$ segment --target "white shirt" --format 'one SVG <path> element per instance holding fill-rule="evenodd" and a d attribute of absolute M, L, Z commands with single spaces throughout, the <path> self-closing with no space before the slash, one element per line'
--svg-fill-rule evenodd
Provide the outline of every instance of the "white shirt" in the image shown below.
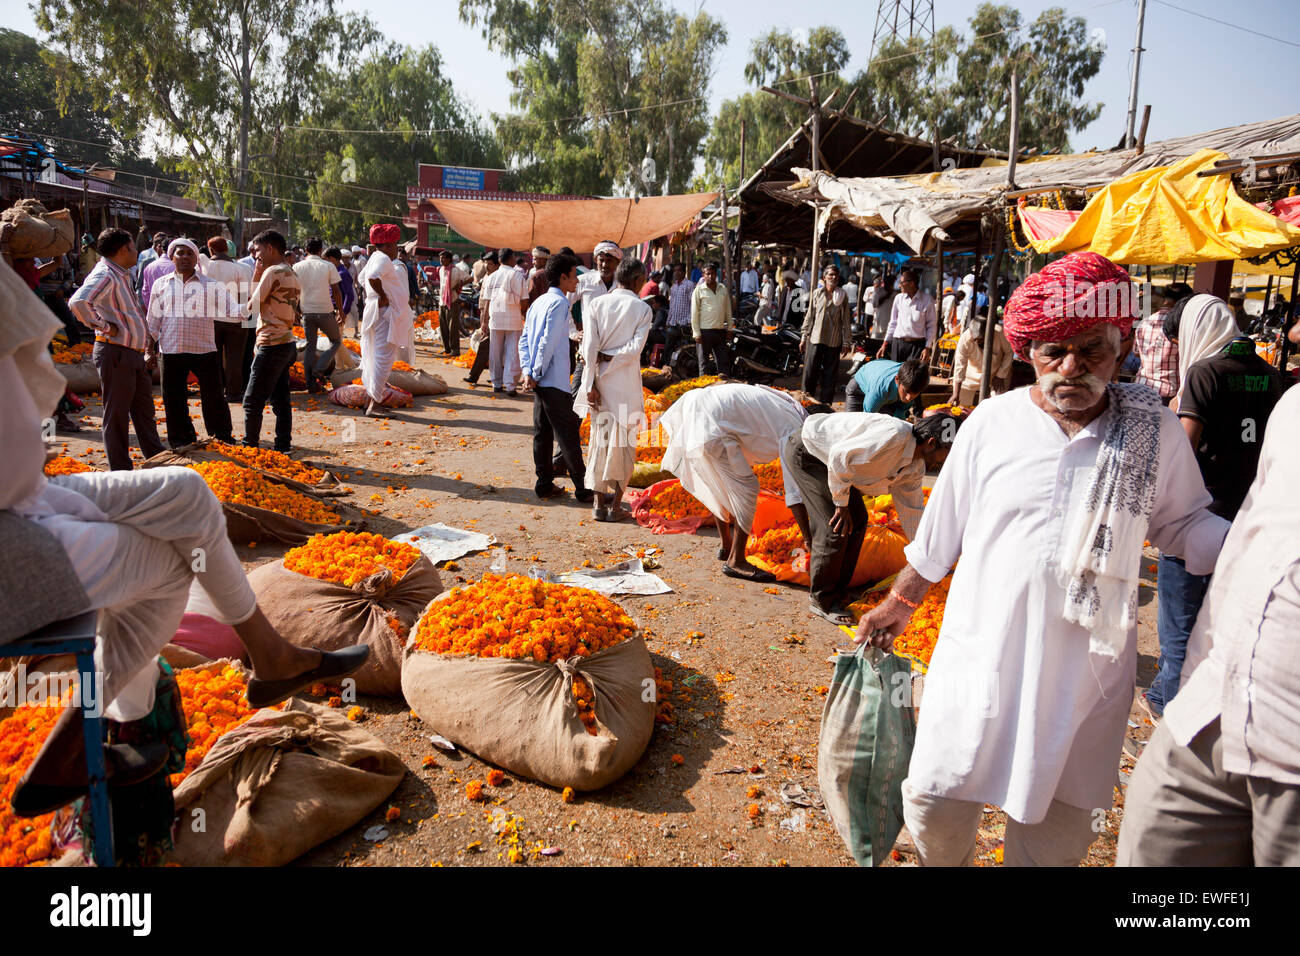
<path fill-rule="evenodd" d="M 933 347 L 937 334 L 937 319 L 934 300 L 927 292 L 919 290 L 913 297 L 899 291 L 894 297 L 888 327 L 885 338 L 890 339 L 924 339 L 927 345 Z"/>
<path fill-rule="evenodd" d="M 227 259 L 209 259 L 204 268 L 204 274 L 209 278 L 222 284 L 232 308 L 232 314 L 227 316 L 213 316 L 218 321 L 237 323 L 250 315 L 249 302 L 252 283 L 253 268 L 241 262 Z"/>
<path fill-rule="evenodd" d="M 334 314 L 335 308 L 331 294 L 331 286 L 341 283 L 341 278 L 336 267 L 329 261 L 319 256 L 309 255 L 308 257 L 294 264 L 293 268 L 298 277 L 301 288 L 299 306 L 302 314 Z M 403 296 L 410 295 L 408 290 Z"/>
<path fill-rule="evenodd" d="M 1028 387 L 983 401 L 964 423 L 934 487 L 915 539 L 904 549 L 910 565 L 929 581 L 939 581 L 956 563 L 941 631 L 928 673 L 908 779 L 911 785 L 930 795 L 999 805 L 1014 819 L 1028 825 L 1042 821 L 1053 799 L 1083 809 L 1110 809 L 1136 674 L 1136 627 L 1117 662 L 1090 655 L 1088 630 L 1062 619 L 1066 592 L 1059 573 L 1060 549 L 1090 483 L 1103 436 L 1115 412 L 1112 407 L 1072 437 L 1032 402 Z M 1206 510 L 1209 501 L 1189 443 L 1174 413 L 1162 408 L 1157 490 L 1146 537 L 1163 552 L 1183 557 L 1191 574 L 1211 570 L 1227 524 Z"/>
<path fill-rule="evenodd" d="M 524 273 L 516 267 L 502 266 L 484 280 L 480 294 L 481 298 L 486 297 L 490 304 L 490 328 L 494 331 L 519 331 L 523 329 L 524 319 L 520 307 L 521 300 L 527 295 L 527 287 Z"/>
<path fill-rule="evenodd" d="M 752 293 L 757 293 L 759 286 L 759 276 L 756 270 L 750 269 L 742 271 L 740 278 L 740 290 L 741 294 Z"/>
<path fill-rule="evenodd" d="M 409 286 L 405 268 L 381 251 L 376 251 L 367 261 L 359 276 L 359 284 L 364 285 L 367 290 L 366 304 L 362 320 L 363 331 L 381 321 L 379 298 L 369 283 L 372 278 L 380 279 L 384 293 L 388 300 L 390 321 L 396 323 L 404 318 L 409 320 L 411 313 L 409 302 Z M 395 330 L 390 325 L 390 335 Z"/>
<path fill-rule="evenodd" d="M 612 278 L 607 286 L 602 279 L 599 270 L 593 269 L 581 275 L 578 280 L 578 284 L 571 301 L 582 301 L 581 314 L 585 316 L 589 303 L 598 297 L 608 294 L 617 288 L 617 281 Z M 581 334 L 571 316 L 570 318 L 570 338 L 576 341 L 580 339 Z"/>
<path fill-rule="evenodd" d="M 1300 444 L 1294 440 L 1295 423 L 1300 416 L 1300 389 L 1288 389 L 1273 411 L 1262 445 L 1257 476 L 1225 540 L 1210 586 L 1188 643 L 1180 690 L 1164 711 L 1165 720 L 1176 742 L 1185 747 L 1215 716 L 1220 718 L 1223 768 L 1226 772 L 1266 778 L 1290 785 L 1300 784 L 1300 735 L 1296 735 L 1300 710 L 1300 557 L 1300 504 L 1295 493 L 1300 484 Z"/>
<path fill-rule="evenodd" d="M 922 481 L 925 474 L 925 461 L 915 458 L 916 443 L 910 424 L 888 415 L 844 412 L 809 416 L 803 425 L 802 436 L 804 447 L 826 465 L 832 501 L 838 507 L 847 506 L 853 489 L 863 494 L 892 494 L 901 526 L 909 539 L 915 537 L 924 504 Z"/>

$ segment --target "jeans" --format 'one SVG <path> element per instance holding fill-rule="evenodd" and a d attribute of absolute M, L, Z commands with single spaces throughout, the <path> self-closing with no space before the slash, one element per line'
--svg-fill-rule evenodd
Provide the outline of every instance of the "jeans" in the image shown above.
<path fill-rule="evenodd" d="M 303 361 L 306 381 L 311 384 L 311 374 L 323 376 L 330 366 L 341 343 L 341 336 L 337 319 L 333 313 L 304 313 L 303 318 L 303 325 L 305 333 L 305 343 Z M 316 354 L 318 331 L 326 336 L 332 345 L 318 358 Z"/>
<path fill-rule="evenodd" d="M 1158 661 L 1158 673 L 1147 693 L 1146 698 L 1153 712 L 1160 715 L 1178 691 L 1189 637 L 1208 589 L 1211 575 L 1195 575 L 1188 573 L 1181 558 L 1162 554 L 1159 560 L 1157 582 L 1158 604 L 1158 633 L 1161 652 Z"/>
<path fill-rule="evenodd" d="M 229 406 L 224 399 L 221 377 L 220 352 L 213 351 L 205 353 L 185 353 L 163 354 L 160 359 L 162 392 L 170 447 L 174 449 L 196 442 L 197 436 L 189 415 L 188 396 L 188 378 L 191 371 L 198 380 L 203 421 L 209 437 L 228 443 L 233 443 L 232 424 Z"/>
<path fill-rule="evenodd" d="M 274 449 L 286 453 L 291 449 L 292 427 L 292 408 L 290 398 L 290 369 L 296 358 L 296 344 L 288 343 L 257 347 L 243 402 L 245 423 L 243 445 L 258 448 L 264 408 L 269 398 L 276 418 Z"/>
<path fill-rule="evenodd" d="M 103 402 L 102 425 L 103 438 L 110 470 L 133 470 L 129 445 L 129 426 L 134 426 L 143 456 L 147 459 L 165 451 L 156 428 L 151 376 L 145 365 L 143 354 L 132 349 L 114 344 L 97 342 L 93 348 L 92 359 L 100 377 Z"/>

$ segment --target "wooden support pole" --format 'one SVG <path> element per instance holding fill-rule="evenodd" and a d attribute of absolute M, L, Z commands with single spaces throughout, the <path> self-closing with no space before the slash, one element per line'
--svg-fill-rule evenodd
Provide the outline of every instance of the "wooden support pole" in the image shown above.
<path fill-rule="evenodd" d="M 1300 290 L 1300 256 L 1298 256 L 1294 267 L 1291 288 L 1291 296 L 1288 305 L 1288 312 L 1283 321 L 1282 338 L 1278 352 L 1278 368 L 1285 375 L 1287 368 L 1287 363 L 1291 348 L 1289 333 L 1295 321 L 1296 298 Z"/>
<path fill-rule="evenodd" d="M 816 82 L 815 78 L 809 78 L 811 94 L 810 102 L 812 111 L 811 165 L 814 173 L 820 171 L 820 105 L 818 101 Z M 819 210 L 815 202 L 813 206 L 813 232 L 810 271 L 810 286 L 814 286 L 819 281 L 820 269 L 820 249 Z M 806 291 L 811 297 L 813 288 L 809 287 Z"/>
<path fill-rule="evenodd" d="M 1018 151 L 1019 133 L 1018 129 L 1019 121 L 1019 89 L 1018 72 L 1013 68 L 1010 78 L 1010 115 L 1009 119 L 1010 135 L 1010 141 L 1008 155 L 1008 188 L 1012 190 L 1016 189 L 1015 178 Z"/>
<path fill-rule="evenodd" d="M 983 400 L 989 396 L 991 388 L 992 362 L 996 332 L 1000 277 L 1004 254 L 1004 232 L 1000 225 L 995 225 L 993 261 L 990 269 L 988 285 L 988 316 L 984 332 L 981 381 L 979 399 Z"/>

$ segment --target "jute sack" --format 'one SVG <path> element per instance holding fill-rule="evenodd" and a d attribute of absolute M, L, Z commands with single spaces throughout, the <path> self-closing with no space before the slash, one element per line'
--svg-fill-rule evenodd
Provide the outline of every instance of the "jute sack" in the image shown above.
<path fill-rule="evenodd" d="M 336 710 L 291 698 L 282 711 L 263 709 L 245 723 L 221 736 L 200 764 L 175 790 L 174 801 L 180 824 L 169 861 L 185 866 L 283 866 L 358 822 L 392 795 L 406 772 L 401 760 L 382 742 Z M 205 822 L 201 831 L 188 824 L 200 817 Z"/>
<path fill-rule="evenodd" d="M 205 440 L 174 450 L 166 450 L 144 461 L 142 467 L 186 466 L 202 462 L 229 461 L 254 471 L 270 480 L 287 486 L 295 490 L 320 497 L 333 497 L 351 494 L 351 490 L 342 485 L 338 478 L 327 470 L 318 483 L 309 484 L 262 469 L 222 454 L 210 442 Z M 303 461 L 303 466 L 314 467 L 311 463 Z"/>
<path fill-rule="evenodd" d="M 585 791 L 600 789 L 622 776 L 640 759 L 653 733 L 655 712 L 653 665 L 643 640 L 638 636 L 593 654 L 552 663 L 498 658 L 457 657 L 427 653 L 408 643 L 401 674 L 401 690 L 407 702 L 428 727 L 485 760 L 521 776 L 553 786 Z M 576 675 L 589 684 L 594 695 L 597 735 L 589 734 L 578 716 L 571 688 Z"/>
<path fill-rule="evenodd" d="M 389 381 L 391 385 L 417 396 L 428 395 L 441 395 L 447 393 L 448 388 L 443 378 L 422 369 L 415 369 L 411 371 L 402 371 L 394 370 L 390 373 Z"/>
<path fill-rule="evenodd" d="M 354 369 L 359 366 L 359 358 L 341 343 L 335 353 L 333 361 L 335 371 L 345 371 Z M 321 353 L 329 348 L 328 339 L 318 335 L 317 352 L 318 361 Z M 301 363 L 305 349 L 306 339 L 296 339 L 297 359 Z M 319 339 L 323 339 L 327 344 L 322 349 Z"/>
<path fill-rule="evenodd" d="M 75 236 L 71 214 L 68 209 L 49 211 L 36 199 L 22 199 L 0 214 L 0 242 L 14 258 L 39 257 L 53 257 L 65 254 L 73 248 Z"/>
<path fill-rule="evenodd" d="M 318 524 L 301 520 L 266 509 L 227 502 L 221 502 L 226 522 L 227 537 L 235 544 L 248 544 L 271 541 L 289 544 L 301 544 L 317 533 L 326 534 L 347 530 L 364 530 L 366 522 L 358 518 L 334 525 Z M 330 508 L 360 514 L 336 503 L 331 503 Z"/>
<path fill-rule="evenodd" d="M 401 692 L 404 638 L 387 623 L 390 616 L 396 617 L 408 632 L 429 602 L 442 591 L 439 575 L 429 559 L 422 554 L 400 579 L 395 581 L 386 567 L 352 587 L 311 577 L 285 568 L 283 560 L 261 565 L 247 575 L 260 607 L 274 627 L 292 644 L 323 650 L 335 650 L 356 644 L 368 644 L 372 653 L 364 666 L 352 676 L 360 693 L 394 696 Z"/>
<path fill-rule="evenodd" d="M 69 389 L 76 394 L 95 394 L 101 392 L 101 382 L 99 374 L 93 363 L 88 357 L 79 362 L 63 364 L 57 364 L 56 367 L 65 378 Z"/>

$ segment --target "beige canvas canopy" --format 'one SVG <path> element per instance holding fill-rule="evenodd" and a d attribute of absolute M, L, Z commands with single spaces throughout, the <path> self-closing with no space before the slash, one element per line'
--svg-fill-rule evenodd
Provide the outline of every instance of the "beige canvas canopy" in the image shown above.
<path fill-rule="evenodd" d="M 567 245 L 578 253 L 590 253 L 601 240 L 611 240 L 625 248 L 674 233 L 690 221 L 719 194 L 711 192 L 690 194 L 619 199 L 550 200 L 542 201 L 431 199 L 452 229 L 474 242 L 489 248 L 527 249 L 539 244 L 554 249 Z"/>

